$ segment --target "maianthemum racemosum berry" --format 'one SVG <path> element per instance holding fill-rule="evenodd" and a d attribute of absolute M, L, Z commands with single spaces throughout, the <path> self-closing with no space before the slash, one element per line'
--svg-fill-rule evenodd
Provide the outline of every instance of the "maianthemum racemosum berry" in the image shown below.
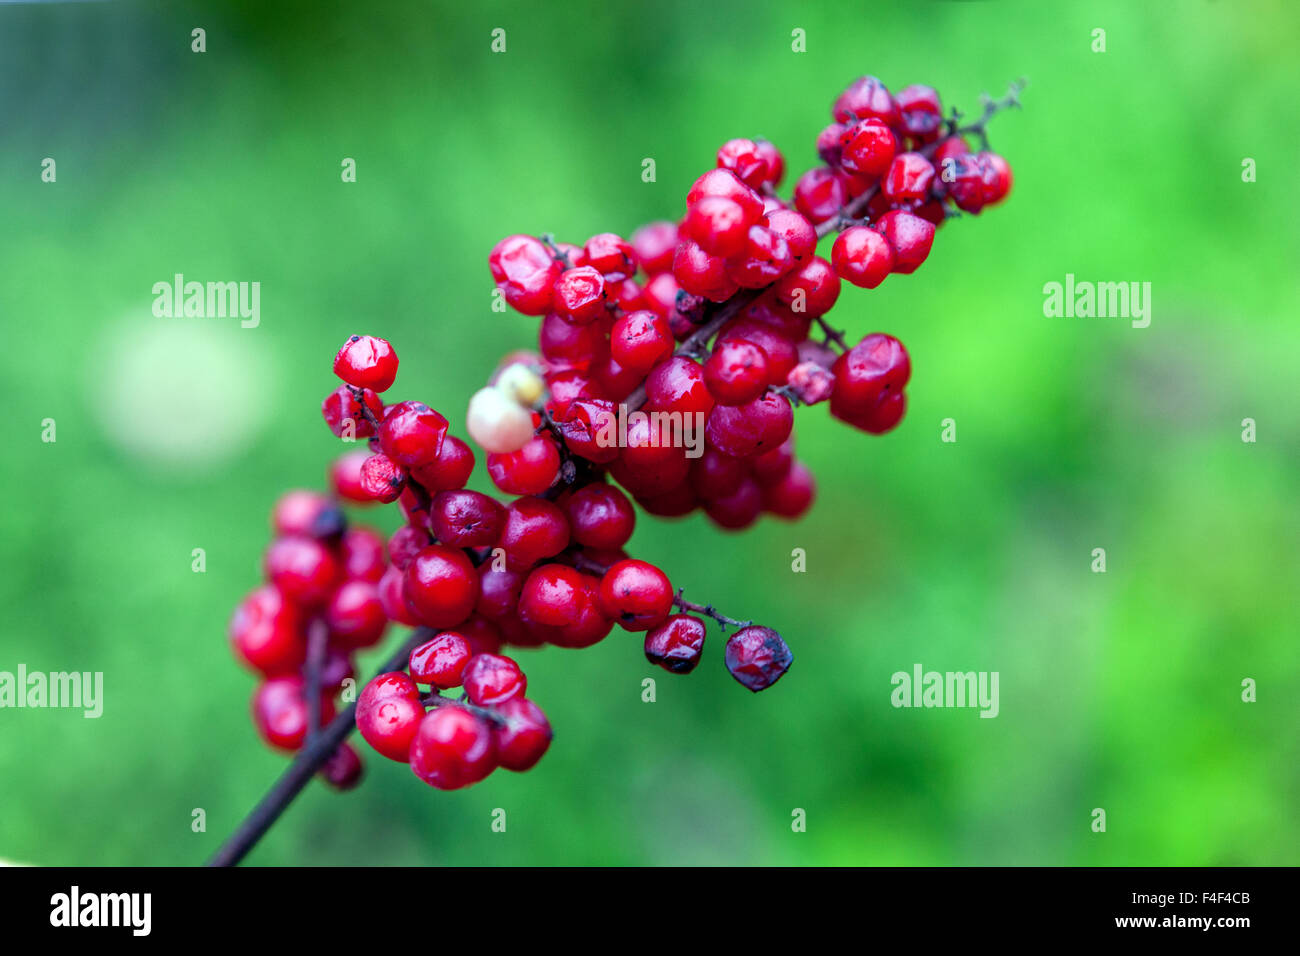
<path fill-rule="evenodd" d="M 988 146 L 987 121 L 1016 102 L 1017 87 L 964 127 L 929 86 L 911 85 L 893 92 L 878 78 L 864 75 L 833 100 L 830 124 L 814 135 L 819 164 L 799 174 L 783 197 L 786 161 L 776 146 L 758 137 L 726 140 L 667 216 L 628 233 L 600 231 L 580 243 L 519 234 L 505 236 L 488 254 L 489 271 L 505 304 L 537 321 L 537 351 L 511 350 L 464 407 L 389 396 L 399 368 L 394 346 L 376 335 L 350 335 L 334 355 L 335 385 L 320 405 L 326 428 L 348 445 L 326 471 L 331 492 L 290 491 L 274 507 L 263 583 L 238 603 L 228 630 L 234 655 L 258 678 L 250 714 L 266 745 L 295 754 L 330 785 L 345 790 L 363 775 L 362 755 L 343 741 L 354 726 L 369 747 L 439 790 L 470 786 L 500 767 L 521 772 L 536 765 L 551 744 L 552 728 L 513 650 L 548 646 L 565 655 L 627 630 L 637 635 L 648 664 L 678 675 L 696 670 L 705 655 L 708 621 L 726 629 L 722 660 L 734 679 L 754 692 L 768 688 L 790 671 L 793 653 L 778 631 L 687 600 L 662 567 L 635 554 L 637 512 L 670 519 L 700 511 L 719 529 L 735 533 L 766 517 L 794 521 L 815 504 L 816 478 L 796 453 L 795 410 L 820 404 L 833 420 L 874 436 L 894 430 L 904 418 L 912 361 L 902 342 L 883 331 L 850 337 L 827 322 L 841 295 L 917 272 L 932 256 L 936 232 L 957 212 L 973 215 L 1004 201 L 1012 186 L 1011 166 Z M 347 714 L 341 691 L 356 674 L 356 653 L 382 643 L 393 625 L 413 629 Z M 396 503 L 400 525 L 387 537 L 349 520 L 350 511 Z M 451 432 L 463 407 L 465 438 Z"/>

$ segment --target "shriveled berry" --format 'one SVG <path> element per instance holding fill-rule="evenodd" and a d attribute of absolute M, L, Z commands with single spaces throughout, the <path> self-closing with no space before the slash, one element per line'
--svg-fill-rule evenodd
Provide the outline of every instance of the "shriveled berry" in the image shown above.
<path fill-rule="evenodd" d="M 842 135 L 841 165 L 849 172 L 869 177 L 879 177 L 889 168 L 898 147 L 896 137 L 888 125 L 876 118 L 868 118 L 859 121 L 846 129 Z"/>
<path fill-rule="evenodd" d="M 586 325 L 606 315 L 606 285 L 604 276 L 593 266 L 582 266 L 565 271 L 555 281 L 552 294 L 554 312 L 575 325 Z"/>
<path fill-rule="evenodd" d="M 407 474 L 399 465 L 386 455 L 376 454 L 368 457 L 362 462 L 359 478 L 360 490 L 372 500 L 388 503 L 396 500 L 400 497 L 407 480 Z"/>
<path fill-rule="evenodd" d="M 525 315 L 543 315 L 550 309 L 552 301 L 552 289 L 563 268 L 541 241 L 531 236 L 511 235 L 498 242 L 489 255 L 489 266 L 494 279 L 508 304 Z"/>
<path fill-rule="evenodd" d="M 934 141 L 938 138 L 942 124 L 942 106 L 938 93 L 931 87 L 914 83 L 902 89 L 895 96 L 903 129 L 916 144 L 923 145 Z"/>
<path fill-rule="evenodd" d="M 601 233 L 590 238 L 584 246 L 586 264 L 592 267 L 605 276 L 616 280 L 629 279 L 637 271 L 637 261 L 635 251 L 631 244 L 614 233 Z"/>
<path fill-rule="evenodd" d="M 760 691 L 770 686 L 786 673 L 792 662 L 792 654 L 786 643 L 775 630 L 762 626 L 752 625 L 739 630 L 727 640 L 725 655 L 727 668 L 736 680 L 754 692 Z"/>
<path fill-rule="evenodd" d="M 767 226 L 755 225 L 748 229 L 744 243 L 740 251 L 727 265 L 727 275 L 743 288 L 760 288 L 774 283 L 794 267 L 794 257 L 786 240 Z"/>
<path fill-rule="evenodd" d="M 370 438 L 375 434 L 374 426 L 363 411 L 362 402 L 357 399 L 349 386 L 343 385 L 326 396 L 321 407 L 322 415 L 329 429 L 336 437 L 358 439 Z M 362 389 L 362 398 L 366 409 L 376 421 L 383 417 L 383 402 L 375 392 L 369 389 Z"/>
<path fill-rule="evenodd" d="M 496 543 L 504 521 L 504 509 L 496 500 L 479 492 L 462 489 L 437 493 L 430 505 L 430 525 L 434 535 L 440 543 L 453 547 L 487 547 Z"/>
<path fill-rule="evenodd" d="M 664 623 L 647 632 L 644 645 L 645 656 L 650 663 L 655 664 L 672 673 L 688 673 L 694 670 L 700 659 L 706 635 L 705 624 L 699 619 L 685 614 L 671 615 Z"/>
<path fill-rule="evenodd" d="M 928 197 L 935 175 L 935 171 L 929 160 L 919 153 L 907 152 L 896 156 L 890 165 L 881 185 L 882 192 L 891 203 L 918 203 Z"/>
<path fill-rule="evenodd" d="M 717 450 L 734 457 L 749 457 L 780 445 L 789 435 L 793 426 L 793 413 L 788 400 L 779 394 L 769 391 L 757 399 L 740 406 L 715 406 L 706 423 L 706 438 Z"/>
<path fill-rule="evenodd" d="M 893 271 L 906 274 L 914 272 L 927 258 L 931 248 L 935 231 L 934 224 L 920 217 L 904 211 L 893 211 L 883 215 L 875 226 L 889 243 L 893 251 Z"/>

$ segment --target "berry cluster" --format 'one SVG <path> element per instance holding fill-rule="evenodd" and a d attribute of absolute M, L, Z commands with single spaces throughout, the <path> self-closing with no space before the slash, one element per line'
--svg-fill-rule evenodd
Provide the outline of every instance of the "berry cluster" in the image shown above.
<path fill-rule="evenodd" d="M 354 723 L 370 746 L 442 790 L 476 783 L 498 766 L 517 771 L 532 768 L 550 745 L 551 727 L 505 647 L 589 647 L 619 628 L 643 636 L 646 659 L 672 673 L 690 673 L 702 657 L 707 617 L 730 631 L 723 657 L 734 679 L 754 692 L 773 685 L 791 667 L 791 650 L 776 631 L 686 600 L 662 569 L 625 552 L 640 509 L 660 517 L 700 510 L 723 529 L 744 529 L 764 512 L 792 520 L 807 510 L 815 496 L 812 473 L 793 456 L 793 406 L 827 402 L 832 416 L 870 434 L 889 432 L 904 416 L 911 361 L 901 342 L 885 333 L 869 333 L 852 346 L 826 320 L 844 281 L 872 289 L 891 273 L 910 274 L 928 257 L 936 227 L 960 211 L 973 214 L 1005 197 L 1012 181 L 1006 161 L 988 150 L 985 123 L 1015 101 L 1016 89 L 969 127 L 944 116 L 937 93 L 916 85 L 892 95 L 879 80 L 864 76 L 841 93 L 815 146 L 824 163 L 801 176 L 788 203 L 777 195 L 786 159 L 765 140 L 730 139 L 687 193 L 684 217 L 641 227 L 628 239 L 602 232 L 578 246 L 526 235 L 509 235 L 492 249 L 488 265 L 506 304 L 541 321 L 538 352 L 511 352 L 467 405 L 466 434 L 485 451 L 486 473 L 505 500 L 467 488 L 477 457 L 468 443 L 450 434 L 448 419 L 422 401 L 386 401 L 399 361 L 387 340 L 351 335 L 333 361 L 341 384 L 322 402 L 322 416 L 335 436 L 367 446 L 343 455 L 329 469 L 334 498 L 294 491 L 277 505 L 265 585 L 241 604 L 231 628 L 237 654 L 266 678 L 254 699 L 254 720 L 268 744 L 299 749 L 335 711 L 334 694 L 352 672 L 351 652 L 379 641 L 389 621 L 417 629 L 398 656 L 360 692 Z M 405 521 L 385 544 L 370 530 L 349 527 L 338 503 L 398 503 Z M 336 785 L 355 783 L 360 759 L 343 743 L 321 770 Z M 828 260 L 817 255 L 818 242 L 837 232 Z"/>

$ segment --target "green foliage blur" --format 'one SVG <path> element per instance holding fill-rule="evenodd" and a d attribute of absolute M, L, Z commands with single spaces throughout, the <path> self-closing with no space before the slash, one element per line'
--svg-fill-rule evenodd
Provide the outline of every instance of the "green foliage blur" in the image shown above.
<path fill-rule="evenodd" d="M 286 765 L 257 742 L 246 711 L 254 680 L 231 659 L 224 633 L 232 605 L 257 583 L 272 502 L 287 487 L 319 487 L 338 445 L 318 419 L 335 349 L 354 330 L 390 338 L 403 360 L 394 396 L 425 399 L 461 425 L 464 404 L 506 350 L 534 345 L 536 320 L 491 312 L 487 251 L 505 233 L 550 231 L 569 241 L 681 214 L 685 190 L 729 136 L 765 135 L 785 150 L 793 179 L 815 161 L 812 143 L 837 92 L 857 74 L 876 73 L 892 87 L 927 81 L 967 113 L 1023 75 L 1025 109 L 996 119 L 991 138 L 1013 164 L 1016 185 L 1005 206 L 945 226 L 925 267 L 870 292 L 846 288 L 833 319 L 855 337 L 881 329 L 905 340 L 915 364 L 905 424 L 882 439 L 853 432 L 816 407 L 798 414 L 799 451 L 820 478 L 819 501 L 807 519 L 729 536 L 697 516 L 678 523 L 641 518 L 632 546 L 696 598 L 781 629 L 796 653 L 793 669 L 772 691 L 752 696 L 727 675 L 716 629 L 697 673 L 681 678 L 648 668 L 636 637 L 618 630 L 593 650 L 521 652 L 531 691 L 555 724 L 555 746 L 536 770 L 443 795 L 368 750 L 365 785 L 343 797 L 313 783 L 249 859 L 254 864 L 1297 864 L 1298 476 L 1299 226 L 1282 200 L 1293 195 L 1296 5 L 1280 2 L 811 4 L 666 0 L 651 4 L 276 3 L 56 4 L 0 7 L 0 360 L 9 436 L 0 459 L 0 669 L 103 671 L 106 701 L 101 719 L 61 710 L 0 710 L 0 859 L 43 864 L 184 864 L 204 861 Z M 892 708 L 890 675 L 919 663 L 927 669 L 998 671 L 1001 714 Z M 173 277 L 261 282 L 261 321 L 154 318 L 151 287 Z M 1078 279 L 1152 282 L 1152 323 L 1043 316 L 1043 285 Z M 357 183 L 339 181 L 343 157 L 357 160 Z M 192 28 L 206 29 L 206 53 L 190 52 Z M 657 702 L 642 702 L 642 678 L 657 678 Z M 791 573 L 793 548 L 806 549 L 807 573 Z M 507 53 L 489 51 L 495 27 L 506 29 Z M 1242 679 L 1258 681 L 1258 702 L 1242 702 Z M 1092 573 L 1093 548 L 1106 548 L 1107 573 Z M 41 182 L 43 158 L 57 160 L 57 182 Z M 641 182 L 643 158 L 656 159 L 657 182 Z M 1257 161 L 1258 183 L 1241 181 L 1245 157 Z M 791 52 L 793 29 L 806 30 L 807 53 Z M 957 442 L 940 442 L 943 419 L 955 419 Z M 1244 418 L 1257 421 L 1258 442 L 1242 442 Z M 506 810 L 507 832 L 492 832 L 493 809 Z M 1092 832 L 1093 809 L 1106 810 L 1107 832 Z"/>

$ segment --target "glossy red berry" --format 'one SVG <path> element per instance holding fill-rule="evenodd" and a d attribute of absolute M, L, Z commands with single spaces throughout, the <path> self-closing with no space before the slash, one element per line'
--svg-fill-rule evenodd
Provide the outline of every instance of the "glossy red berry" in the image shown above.
<path fill-rule="evenodd" d="M 488 775 L 498 765 L 490 726 L 484 719 L 461 707 L 449 704 L 440 706 L 427 714 L 420 723 L 410 748 L 410 764 L 415 775 L 426 783 L 442 790 L 453 790 L 476 783 Z"/>
<path fill-rule="evenodd" d="M 752 222 L 743 206 L 734 200 L 723 196 L 706 196 L 689 207 L 684 226 L 685 233 L 711 255 L 727 258 L 738 254 L 743 249 L 748 229 Z"/>
<path fill-rule="evenodd" d="M 374 502 L 374 498 L 364 490 L 361 481 L 361 470 L 363 463 L 371 456 L 368 451 L 358 449 L 340 456 L 331 463 L 328 473 L 329 483 L 335 494 L 339 497 L 358 504 L 369 504 Z"/>
<path fill-rule="evenodd" d="M 529 574 L 523 586 L 518 603 L 518 615 L 528 623 L 551 627 L 563 627 L 575 623 L 583 612 L 583 605 L 587 597 L 582 573 L 572 567 L 555 563 L 540 565 Z"/>
<path fill-rule="evenodd" d="M 361 736 L 378 752 L 394 761 L 407 762 L 411 743 L 425 714 L 415 682 L 406 673 L 390 672 L 374 677 L 362 690 L 358 698 L 356 710 L 356 723 Z"/>
<path fill-rule="evenodd" d="M 788 438 L 793 426 L 793 413 L 787 398 L 769 391 L 757 399 L 740 406 L 715 406 L 706 423 L 706 438 L 717 450 L 734 457 L 749 457 L 778 446 Z"/>
<path fill-rule="evenodd" d="M 739 338 L 731 338 L 718 342 L 704 365 L 704 380 L 717 405 L 743 405 L 759 397 L 767 387 L 768 364 L 765 351 L 753 342 Z"/>
<path fill-rule="evenodd" d="M 770 686 L 786 673 L 792 662 L 792 654 L 785 642 L 775 630 L 762 626 L 752 625 L 739 630 L 728 639 L 725 652 L 726 666 L 736 680 L 754 692 L 760 691 Z"/>
<path fill-rule="evenodd" d="M 329 786 L 341 791 L 350 790 L 357 786 L 363 776 L 363 765 L 360 757 L 355 748 L 345 742 L 336 749 L 321 767 L 320 775 Z"/>
<path fill-rule="evenodd" d="M 669 579 L 660 569 L 647 562 L 629 559 L 617 563 L 607 569 L 601 580 L 600 589 L 600 602 L 604 615 L 629 631 L 645 631 L 664 622 L 672 607 L 673 593 Z"/>
<path fill-rule="evenodd" d="M 768 157 L 754 140 L 739 138 L 724 143 L 717 152 L 717 167 L 731 170 L 742 181 L 753 189 L 762 191 L 763 187 L 773 181 L 773 173 L 768 164 Z"/>
<path fill-rule="evenodd" d="M 869 177 L 878 177 L 884 174 L 894 159 L 897 148 L 897 139 L 888 125 L 876 118 L 867 118 L 850 126 L 842 133 L 841 165 L 847 171 Z"/>
<path fill-rule="evenodd" d="M 929 161 L 919 153 L 909 152 L 898 155 L 890 165 L 881 185 L 882 194 L 892 203 L 918 203 L 927 198 L 934 180 L 935 170 Z"/>
<path fill-rule="evenodd" d="M 382 577 L 386 567 L 384 540 L 374 531 L 365 527 L 353 527 L 346 532 L 340 542 L 340 555 L 345 578 L 368 581 L 376 584 Z"/>
<path fill-rule="evenodd" d="M 846 281 L 863 288 L 875 288 L 887 277 L 894 267 L 894 249 L 882 234 L 866 226 L 852 226 L 837 237 L 832 249 L 832 260 L 834 271 Z"/>
<path fill-rule="evenodd" d="M 874 117 L 891 127 L 899 126 L 900 119 L 897 105 L 884 84 L 874 76 L 863 76 L 854 81 L 837 99 L 832 110 L 834 119 L 842 124 Z"/>
<path fill-rule="evenodd" d="M 336 355 L 333 366 L 334 373 L 349 385 L 378 392 L 386 391 L 394 382 L 398 368 L 398 358 L 392 347 L 386 340 L 368 335 L 352 335 Z"/>
<path fill-rule="evenodd" d="M 278 676 L 297 672 L 305 661 L 306 647 L 303 620 L 298 608 L 273 586 L 264 586 L 251 593 L 237 607 L 230 622 L 229 633 L 232 646 L 238 657 L 255 670 L 267 676 Z"/>
<path fill-rule="evenodd" d="M 663 221 L 649 223 L 634 232 L 631 238 L 631 242 L 642 269 L 651 276 L 671 270 L 673 254 L 678 240 L 678 227 L 674 223 Z"/>
<path fill-rule="evenodd" d="M 620 365 L 636 373 L 638 379 L 660 362 L 672 355 L 675 343 L 670 327 L 666 319 L 649 310 L 639 310 L 621 315 L 612 326 L 610 337 L 610 356 Z"/>
<path fill-rule="evenodd" d="M 699 619 L 685 614 L 671 615 L 664 623 L 648 631 L 645 638 L 644 651 L 648 661 L 672 673 L 688 673 L 694 670 L 700 659 L 706 635 L 705 624 Z"/>
<path fill-rule="evenodd" d="M 474 609 L 478 596 L 478 575 L 468 558 L 461 550 L 441 545 L 431 545 L 418 553 L 406 569 L 404 586 L 406 598 L 412 609 L 422 622 L 431 627 L 444 628 L 453 627 L 466 619 Z"/>
<path fill-rule="evenodd" d="M 605 276 L 617 280 L 630 278 L 637 271 L 637 261 L 635 251 L 632 245 L 618 235 L 611 233 L 601 233 L 590 238 L 584 246 L 586 264 L 594 268 Z"/>
<path fill-rule="evenodd" d="M 440 689 L 450 689 L 461 685 L 465 668 L 472 655 L 469 643 L 460 633 L 445 630 L 413 650 L 409 659 L 409 673 L 416 683 L 431 685 Z"/>
<path fill-rule="evenodd" d="M 760 515 L 762 510 L 761 488 L 752 476 L 742 478 L 736 489 L 726 495 L 705 500 L 704 509 L 709 518 L 720 527 L 732 531 L 744 529 L 754 523 Z"/>
<path fill-rule="evenodd" d="M 475 462 L 474 453 L 467 443 L 451 435 L 445 435 L 438 456 L 434 461 L 411 467 L 410 476 L 426 490 L 432 493 L 440 491 L 463 488 L 472 473 Z"/>
<path fill-rule="evenodd" d="M 472 490 L 459 489 L 437 493 L 430 504 L 430 528 L 439 542 L 452 547 L 487 547 L 496 543 L 504 522 L 505 512 L 501 505 L 491 497 Z"/>
<path fill-rule="evenodd" d="M 302 677 L 295 675 L 270 678 L 258 687 L 253 696 L 252 705 L 253 722 L 261 737 L 273 748 L 291 753 L 301 748 L 307 735 L 309 711 L 305 697 L 305 682 Z M 323 696 L 321 702 L 321 716 L 323 721 L 333 720 L 333 704 L 330 698 Z"/>
<path fill-rule="evenodd" d="M 316 539 L 299 536 L 285 536 L 274 541 L 266 553 L 265 566 L 268 579 L 290 600 L 302 606 L 317 606 L 326 601 L 340 576 L 340 568 L 333 551 Z"/>
<path fill-rule="evenodd" d="M 406 468 L 434 463 L 439 459 L 442 445 L 448 429 L 448 421 L 440 414 L 421 402 L 404 401 L 387 408 L 378 434 L 381 450 L 396 463 Z"/>
<path fill-rule="evenodd" d="M 939 95 L 932 87 L 915 84 L 904 88 L 895 95 L 895 100 L 899 110 L 902 127 L 906 133 L 918 145 L 927 144 L 936 140 L 940 134 L 942 123 L 942 107 Z"/>
<path fill-rule="evenodd" d="M 879 333 L 869 335 L 837 359 L 832 369 L 835 376 L 831 413 L 869 431 L 884 431 L 896 424 L 902 413 L 903 390 L 910 377 L 910 359 L 901 342 L 891 336 Z"/>
<path fill-rule="evenodd" d="M 892 211 L 882 216 L 875 226 L 889 243 L 893 251 L 893 271 L 906 274 L 914 272 L 927 258 L 931 248 L 935 231 L 934 224 L 920 217 L 904 211 Z"/>
<path fill-rule="evenodd" d="M 739 204 L 742 208 L 747 224 L 756 223 L 764 213 L 764 203 L 760 194 L 742 181 L 729 169 L 711 169 L 699 177 L 688 192 L 687 199 L 688 209 L 710 196 L 727 198 Z"/>
<path fill-rule="evenodd" d="M 379 642 L 382 638 L 388 623 L 376 584 L 362 579 L 344 582 L 332 595 L 325 609 L 325 621 L 332 639 L 338 646 L 349 649 L 369 647 Z"/>
<path fill-rule="evenodd" d="M 505 519 L 498 545 L 506 551 L 507 563 L 511 568 L 522 570 L 529 568 L 539 560 L 556 555 L 569 544 L 570 532 L 565 516 L 558 506 L 547 500 L 535 497 L 522 497 L 507 505 Z"/>
<path fill-rule="evenodd" d="M 489 477 L 502 492 L 519 495 L 540 494 L 550 488 L 558 476 L 561 460 L 554 438 L 547 432 L 535 436 L 521 448 L 514 452 L 488 455 L 486 461 Z"/>
<path fill-rule="evenodd" d="M 489 266 L 494 279 L 508 304 L 525 315 L 543 315 L 550 309 L 552 302 L 552 289 L 563 268 L 541 241 L 531 236 L 511 235 L 498 242 L 489 255 Z"/>
<path fill-rule="evenodd" d="M 824 315 L 835 305 L 841 290 L 840 276 L 828 261 L 820 257 L 812 257 L 800 267 L 785 276 L 776 285 L 774 291 L 776 299 L 797 314 L 805 314 L 811 317 Z"/>
<path fill-rule="evenodd" d="M 762 487 L 762 504 L 764 510 L 783 518 L 794 519 L 805 513 L 812 504 L 815 494 L 815 483 L 811 471 L 801 462 L 795 461 L 784 475 Z"/>
<path fill-rule="evenodd" d="M 683 290 L 690 294 L 714 301 L 725 300 L 737 291 L 738 286 L 727 274 L 726 261 L 723 257 L 710 254 L 693 240 L 683 240 L 677 245 L 673 265 L 673 274 Z"/>
<path fill-rule="evenodd" d="M 607 315 L 605 277 L 593 266 L 582 266 L 567 270 L 556 279 L 553 288 L 553 307 L 556 313 L 573 324 L 586 325 Z"/>
<path fill-rule="evenodd" d="M 386 455 L 376 454 L 369 456 L 362 462 L 359 475 L 360 491 L 372 500 L 387 503 L 398 500 L 406 484 L 407 474 L 399 465 Z"/>
<path fill-rule="evenodd" d="M 837 215 L 848 199 L 847 192 L 843 181 L 837 177 L 834 170 L 826 167 L 814 167 L 806 172 L 796 183 L 794 191 L 794 202 L 799 212 L 815 225 L 825 222 Z"/>
<path fill-rule="evenodd" d="M 775 282 L 794 267 L 794 257 L 786 240 L 767 226 L 755 225 L 748 229 L 745 242 L 740 251 L 727 265 L 727 275 L 743 288 L 761 288 Z"/>
<path fill-rule="evenodd" d="M 635 527 L 635 510 L 625 495 L 615 487 L 602 482 L 593 482 L 578 489 L 565 501 L 565 509 L 573 539 L 582 546 L 605 549 L 618 549 L 628 541 Z"/>
<path fill-rule="evenodd" d="M 524 695 L 527 685 L 527 679 L 515 661 L 507 657 L 494 654 L 477 654 L 468 661 L 463 673 L 463 683 L 470 701 L 479 706 L 496 706 L 514 697 Z"/>
<path fill-rule="evenodd" d="M 659 364 L 651 371 L 646 380 L 647 408 L 665 412 L 677 412 L 684 415 L 707 414 L 712 408 L 714 401 L 704 381 L 704 373 L 701 364 L 683 356 L 674 356 Z"/>
<path fill-rule="evenodd" d="M 818 239 L 815 227 L 801 214 L 795 210 L 782 208 L 774 210 L 767 214 L 761 223 L 786 242 L 795 266 L 805 263 L 814 253 Z"/>
<path fill-rule="evenodd" d="M 553 736 L 551 726 L 542 710 L 533 702 L 523 697 L 515 697 L 496 707 L 497 715 L 504 723 L 493 725 L 492 734 L 500 766 L 512 771 L 520 772 L 528 770 L 536 764 L 548 749 Z"/>

